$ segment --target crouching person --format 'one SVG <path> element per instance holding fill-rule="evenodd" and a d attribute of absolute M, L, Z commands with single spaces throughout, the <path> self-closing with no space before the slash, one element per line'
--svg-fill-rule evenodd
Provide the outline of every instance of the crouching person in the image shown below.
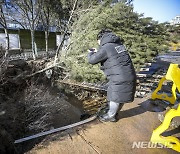
<path fill-rule="evenodd" d="M 98 51 L 94 48 L 95 49 L 90 49 L 88 55 L 88 59 L 89 63 L 95 65 L 93 64 L 101 63 L 101 68 L 109 81 L 108 85 L 107 94 L 107 100 L 109 101 L 108 105 L 108 109 L 107 113 L 104 114 L 99 116 L 100 121 L 105 121 L 103 122 L 112 121 L 117 121 L 116 116 L 118 112 L 122 107 L 125 103 L 133 102 L 136 89 L 136 75 L 134 67 L 130 57 L 127 51 L 120 38 L 114 34 L 110 30 L 104 29 L 102 30 L 101 30 L 97 36 L 97 39 L 100 46 Z"/>

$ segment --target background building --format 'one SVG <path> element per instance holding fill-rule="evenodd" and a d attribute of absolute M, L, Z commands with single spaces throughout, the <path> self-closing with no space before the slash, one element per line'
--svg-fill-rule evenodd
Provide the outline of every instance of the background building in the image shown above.
<path fill-rule="evenodd" d="M 180 15 L 177 16 L 169 22 L 171 23 L 169 24 L 174 25 L 180 25 Z"/>

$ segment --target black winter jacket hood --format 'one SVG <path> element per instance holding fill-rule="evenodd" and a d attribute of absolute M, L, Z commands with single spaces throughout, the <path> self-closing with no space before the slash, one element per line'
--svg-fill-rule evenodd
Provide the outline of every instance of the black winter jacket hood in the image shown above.
<path fill-rule="evenodd" d="M 101 46 L 102 46 L 108 43 L 117 43 L 122 44 L 120 41 L 120 37 L 117 36 L 112 33 L 106 33 L 106 35 L 105 33 L 101 39 L 100 47 Z"/>

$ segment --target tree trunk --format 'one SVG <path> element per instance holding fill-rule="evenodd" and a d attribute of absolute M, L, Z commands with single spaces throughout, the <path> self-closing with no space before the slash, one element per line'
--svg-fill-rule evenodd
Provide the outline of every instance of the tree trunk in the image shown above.
<path fill-rule="evenodd" d="M 6 37 L 6 46 L 5 51 L 6 49 L 5 54 L 5 56 L 6 58 L 9 52 L 10 43 L 9 36 L 7 28 L 4 28 L 5 33 Z"/>
<path fill-rule="evenodd" d="M 47 30 L 45 32 L 45 37 L 46 49 L 46 53 L 48 58 L 48 47 L 49 49 L 48 44 L 48 39 L 49 35 L 48 37 L 49 34 Z"/>
<path fill-rule="evenodd" d="M 36 60 L 35 47 L 34 33 L 34 30 L 31 30 L 31 41 L 32 49 L 33 59 Z"/>
<path fill-rule="evenodd" d="M 78 0 L 76 0 L 74 3 L 73 10 L 72 8 L 71 14 L 69 18 L 68 22 L 65 29 L 62 40 L 57 49 L 56 48 L 56 53 L 54 61 L 54 65 L 56 65 L 56 64 L 60 50 L 63 45 L 65 38 L 65 36 L 68 30 L 68 27 L 70 23 L 74 12 L 77 4 Z"/>

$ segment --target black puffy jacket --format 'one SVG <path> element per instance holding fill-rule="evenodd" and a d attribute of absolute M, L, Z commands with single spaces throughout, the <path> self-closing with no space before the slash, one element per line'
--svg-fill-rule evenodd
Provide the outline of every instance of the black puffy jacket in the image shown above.
<path fill-rule="evenodd" d="M 136 75 L 133 64 L 127 51 L 123 44 L 121 43 L 120 38 L 115 35 L 111 33 L 107 33 L 103 35 L 98 52 L 94 53 L 95 52 L 90 52 L 88 55 L 88 60 L 90 64 L 94 64 L 101 63 L 101 68 L 109 81 L 107 92 L 107 98 L 109 101 L 113 101 L 119 103 L 124 103 L 131 102 L 134 100 L 134 96 L 136 89 Z"/>

